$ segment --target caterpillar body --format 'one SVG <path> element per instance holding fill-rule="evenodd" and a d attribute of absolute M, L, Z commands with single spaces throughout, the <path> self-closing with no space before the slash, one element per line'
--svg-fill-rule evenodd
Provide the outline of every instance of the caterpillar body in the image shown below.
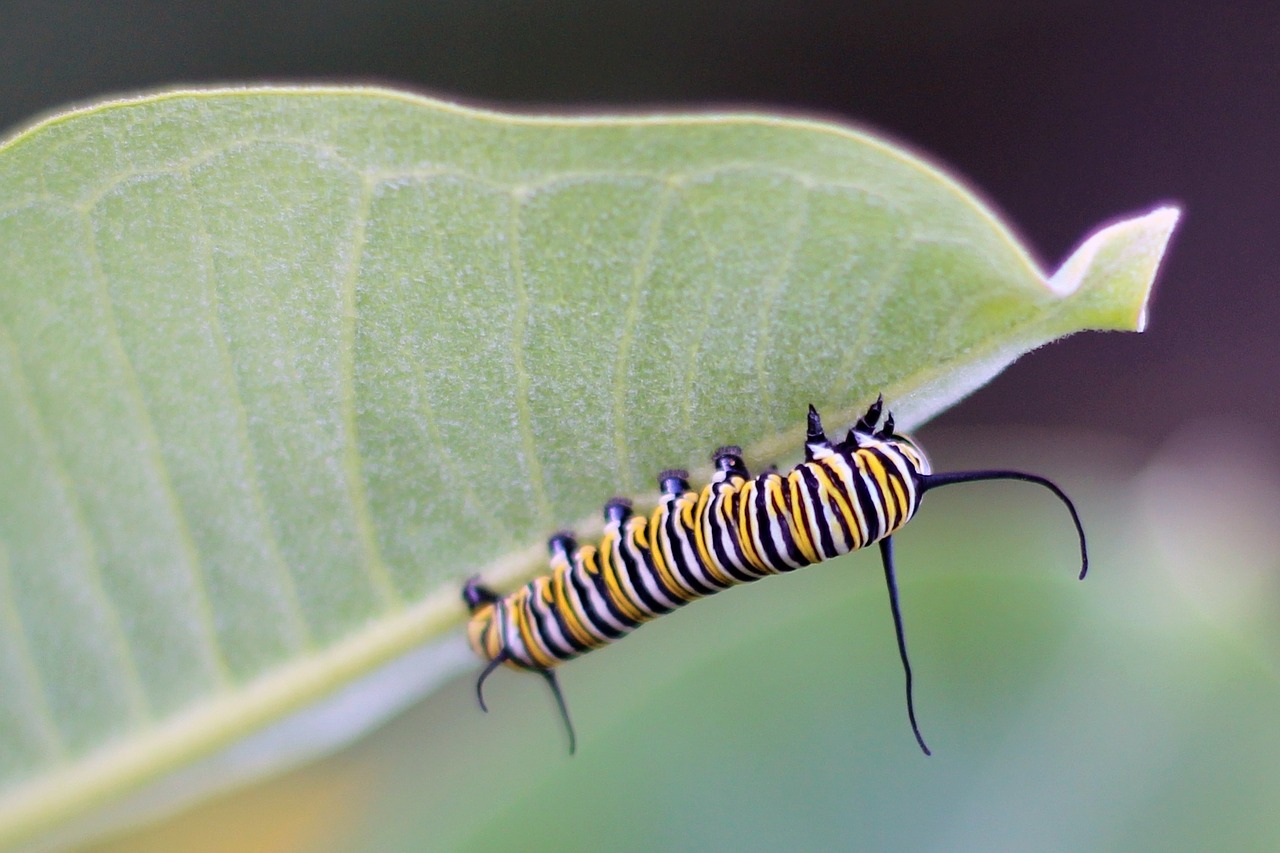
<path fill-rule="evenodd" d="M 570 533 L 560 532 L 549 539 L 550 571 L 503 597 L 471 578 L 462 593 L 471 615 L 467 630 L 470 645 L 487 663 L 476 683 L 478 701 L 484 710 L 483 681 L 501 665 L 541 674 L 550 686 L 568 731 L 571 754 L 577 739 L 554 670 L 557 665 L 621 638 L 641 625 L 690 602 L 741 583 L 791 571 L 877 543 L 881 552 L 899 651 L 905 675 L 908 716 L 919 747 L 930 755 L 916 720 L 911 675 L 896 584 L 892 536 L 914 516 L 926 491 L 954 483 L 999 479 L 1025 480 L 1049 488 L 1069 509 L 1080 541 L 1082 580 L 1089 567 L 1084 532 L 1074 504 L 1058 486 L 1042 476 L 1017 471 L 987 470 L 933 474 L 924 452 L 909 438 L 895 432 L 891 413 L 881 426 L 882 401 L 878 399 L 839 442 L 826 438 L 818 412 L 810 405 L 804 461 L 784 474 L 773 469 L 751 477 L 738 447 L 722 447 L 713 454 L 714 475 L 701 491 L 692 491 L 685 471 L 669 470 L 658 475 L 661 498 L 650 516 L 635 514 L 628 501 L 617 497 L 604 505 L 604 532 L 598 544 L 578 545 Z"/>

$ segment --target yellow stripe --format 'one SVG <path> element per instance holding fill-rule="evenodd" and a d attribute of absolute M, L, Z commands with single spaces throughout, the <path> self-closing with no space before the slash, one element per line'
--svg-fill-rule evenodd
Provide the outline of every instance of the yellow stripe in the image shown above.
<path fill-rule="evenodd" d="M 736 491 L 733 487 L 723 488 L 717 493 L 713 503 L 713 512 L 708 518 L 714 528 L 718 528 L 722 531 L 732 530 L 732 501 Z M 708 561 L 708 576 L 724 585 L 731 585 L 739 583 L 717 557 Z M 716 553 L 708 547 L 709 555 Z"/>
<path fill-rule="evenodd" d="M 886 466 L 886 473 L 891 489 L 891 494 L 894 499 L 894 505 L 897 522 L 894 529 L 900 528 L 908 520 L 906 515 L 908 506 L 902 486 L 902 479 L 895 465 L 892 472 Z"/>
<path fill-rule="evenodd" d="M 696 522 L 692 525 L 695 535 L 695 545 L 704 566 L 709 566 L 713 563 L 705 541 L 703 520 L 706 506 L 710 500 L 712 487 L 709 483 L 700 493 L 694 518 Z"/>
<path fill-rule="evenodd" d="M 787 477 L 790 495 L 790 512 L 794 539 L 807 560 L 816 563 L 822 559 L 818 552 L 810 525 L 825 525 L 825 519 L 810 511 L 804 503 L 804 498 L 801 492 L 803 488 L 803 479 L 799 469 L 794 469 Z M 810 523 L 801 527 L 800 520 L 802 512 L 810 515 Z"/>
<path fill-rule="evenodd" d="M 909 504 L 902 485 L 902 478 L 899 476 L 891 476 L 891 483 L 897 499 L 899 523 L 900 528 L 907 520 L 907 514 L 909 510 Z"/>
<path fill-rule="evenodd" d="M 656 567 L 658 561 L 654 558 L 659 555 L 649 546 L 647 532 L 648 520 L 642 516 L 635 516 L 629 521 L 625 530 L 632 551 L 640 561 L 647 566 L 652 565 Z M 661 583 L 654 583 L 658 588 L 658 594 L 650 590 L 650 595 L 655 597 L 660 602 L 665 597 L 674 601 L 680 597 L 675 593 L 669 592 L 666 586 Z"/>
<path fill-rule="evenodd" d="M 750 511 L 753 503 L 753 497 L 751 493 L 755 491 L 755 481 L 747 481 L 739 493 L 738 516 L 738 537 L 745 557 L 753 568 L 759 571 L 768 571 L 770 567 L 766 563 L 755 546 L 754 535 L 755 526 L 754 513 Z"/>
<path fill-rule="evenodd" d="M 623 561 L 624 552 L 638 564 L 639 572 L 642 577 L 638 579 L 629 577 L 631 588 L 631 601 L 641 614 L 640 619 L 646 621 L 656 618 L 658 614 L 652 611 L 645 602 L 643 594 L 647 589 L 644 578 L 648 575 L 648 561 L 646 557 L 647 550 L 636 546 L 636 533 L 637 527 L 642 530 L 646 523 L 645 518 L 633 516 L 615 538 L 613 549 L 617 556 L 610 555 L 612 562 L 616 563 L 621 584 L 621 573 L 626 570 Z"/>
<path fill-rule="evenodd" d="M 496 610 L 494 604 L 486 604 L 479 607 L 471 616 L 468 622 L 467 629 L 468 640 L 471 647 L 477 654 L 489 660 L 494 659 L 501 651 L 501 644 L 500 639 L 495 643 L 494 635 L 498 633 L 494 629 Z"/>
<path fill-rule="evenodd" d="M 694 541 L 692 545 L 696 550 L 696 537 L 695 510 L 698 500 L 695 493 L 689 492 L 681 496 L 676 507 L 677 513 L 676 527 L 682 531 L 687 539 L 690 531 L 694 531 Z M 682 563 L 690 557 L 685 556 L 688 542 L 679 542 L 671 540 L 673 548 L 673 558 L 677 561 L 671 568 L 673 572 L 682 568 Z M 688 601 L 696 600 L 700 594 L 690 586 L 683 600 Z M 680 549 L 676 549 L 676 544 L 680 544 Z M 697 559 L 695 554 L 691 559 Z"/>
<path fill-rule="evenodd" d="M 496 620 L 491 618 L 485 627 L 484 642 L 487 658 L 491 661 L 500 654 L 503 648 L 503 639 L 499 630 Z"/>
<path fill-rule="evenodd" d="M 694 529 L 695 525 L 695 514 L 698 501 L 697 497 L 692 498 L 682 497 L 679 503 L 679 522 L 681 527 L 686 531 Z"/>
<path fill-rule="evenodd" d="M 838 511 L 847 518 L 855 514 L 854 508 L 838 486 L 837 481 L 845 485 L 850 497 L 857 495 L 851 483 L 844 483 L 839 471 L 825 463 L 814 463 L 811 469 L 818 478 L 825 493 L 830 495 L 832 500 L 837 504 Z"/>
<path fill-rule="evenodd" d="M 865 455 L 866 466 L 876 481 L 885 515 L 885 529 L 882 533 L 882 538 L 896 530 L 899 526 L 897 508 L 892 502 L 887 472 L 877 458 L 869 453 Z"/>
<path fill-rule="evenodd" d="M 512 598 L 512 606 L 508 608 L 509 617 L 513 620 L 529 655 L 537 666 L 545 669 L 554 666 L 558 661 L 547 654 L 536 637 L 525 607 L 525 603 L 528 598 L 529 586 L 518 591 Z"/>
<path fill-rule="evenodd" d="M 565 624 L 574 639 L 579 643 L 589 648 L 599 647 L 602 643 L 599 639 L 591 634 L 584 625 L 579 614 L 574 608 L 568 594 L 567 571 L 553 571 L 552 582 L 555 598 L 554 603 L 561 613 Z"/>
<path fill-rule="evenodd" d="M 603 537 L 600 544 L 599 563 L 612 603 L 626 616 L 635 622 L 647 621 L 648 617 L 628 597 L 620 581 L 614 562 L 611 558 L 613 541 L 615 534 L 610 532 Z M 591 559 L 596 558 L 596 549 L 592 548 Z M 582 549 L 585 558 L 586 548 Z"/>
<path fill-rule="evenodd" d="M 856 507 L 848 501 L 855 498 L 857 493 L 852 482 L 846 482 L 838 470 L 825 464 L 815 463 L 810 469 L 819 480 L 823 498 L 829 494 L 836 505 L 836 511 L 842 516 L 850 530 L 853 540 L 852 550 L 857 550 L 865 544 L 860 519 L 861 507 Z M 839 489 L 838 482 L 845 485 L 849 498 Z M 856 467 L 849 470 L 852 476 L 857 476 Z M 837 538 L 832 531 L 833 541 Z"/>
<path fill-rule="evenodd" d="M 652 516 L 648 533 L 648 542 L 655 569 L 658 573 L 664 586 L 670 594 L 679 598 L 684 601 L 690 600 L 682 585 L 677 581 L 666 561 L 659 537 L 665 538 L 665 520 L 667 516 L 665 504 L 660 504 L 655 510 Z"/>
<path fill-rule="evenodd" d="M 858 523 L 858 508 L 849 502 L 855 498 L 857 493 L 852 482 L 845 482 L 839 471 L 824 464 L 815 464 L 815 473 L 819 480 L 825 494 L 830 496 L 840 514 L 849 523 L 858 543 L 862 542 L 861 529 Z M 840 485 L 846 486 L 844 491 L 840 490 Z M 845 491 L 850 496 L 846 499 Z"/>
<path fill-rule="evenodd" d="M 781 488 L 781 477 L 770 477 L 765 480 L 766 490 L 766 510 L 769 516 L 771 527 L 784 525 L 791 531 L 793 541 L 795 538 L 794 525 L 793 520 L 784 513 L 779 513 L 778 506 L 785 506 L 785 496 Z M 775 545 L 779 548 L 781 560 L 789 566 L 792 556 L 785 547 L 785 543 L 779 543 Z"/>

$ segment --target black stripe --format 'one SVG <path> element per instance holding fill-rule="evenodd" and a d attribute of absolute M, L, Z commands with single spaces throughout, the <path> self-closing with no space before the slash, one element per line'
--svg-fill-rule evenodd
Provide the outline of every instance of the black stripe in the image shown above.
<path fill-rule="evenodd" d="M 855 549 L 857 541 L 861 539 L 861 532 L 854 530 L 852 525 L 857 523 L 857 518 L 861 513 L 861 507 L 857 494 L 850 491 L 849 483 L 841 472 L 832 465 L 826 465 L 825 469 L 828 473 L 828 479 L 836 492 L 855 517 L 852 522 L 847 516 L 833 494 L 828 501 L 838 519 L 847 546 L 839 553 L 846 553 Z M 844 461 L 851 477 L 858 473 L 852 467 L 852 460 L 845 456 Z"/>
<path fill-rule="evenodd" d="M 627 635 L 628 630 L 620 630 L 602 621 L 593 608 L 592 601 L 588 591 L 594 588 L 598 589 L 598 585 L 585 576 L 585 572 L 579 572 L 575 566 L 567 574 L 568 582 L 572 584 L 582 605 L 581 618 L 599 633 L 613 641 Z"/>
<path fill-rule="evenodd" d="M 723 521 L 723 513 L 724 495 L 733 489 L 713 488 L 712 496 L 706 505 L 705 517 L 699 517 L 696 521 L 707 533 L 706 538 L 708 549 L 716 563 L 715 569 L 726 569 L 729 561 L 727 553 L 724 549 L 721 534 L 725 532 Z"/>
<path fill-rule="evenodd" d="M 812 542 L 813 527 L 811 514 L 804 498 L 808 490 L 804 477 L 807 466 L 798 466 L 793 472 L 789 472 L 783 479 L 783 489 L 784 499 L 788 504 L 788 513 L 795 526 L 805 531 L 806 537 L 819 552 L 819 559 L 822 559 L 820 542 Z M 791 474 L 798 471 L 800 475 L 800 479 L 798 493 L 793 491 Z M 819 541 L 823 537 L 824 531 L 819 530 Z"/>
<path fill-rule="evenodd" d="M 546 651 L 559 661 L 566 661 L 588 650 L 576 641 L 564 622 L 564 618 L 560 608 L 554 604 L 554 591 L 552 588 L 552 603 L 541 601 L 541 595 L 529 595 L 530 609 L 534 616 L 533 627 Z M 547 625 L 548 617 L 555 622 L 567 646 L 561 646 L 554 638 Z"/>
<path fill-rule="evenodd" d="M 603 568 L 601 566 L 601 571 L 593 575 L 587 572 L 583 563 L 581 571 L 587 581 L 591 582 L 599 593 L 610 613 L 616 621 L 627 628 L 620 636 L 624 635 L 641 624 L 621 610 L 613 597 L 605 579 Z M 608 624 L 599 622 L 597 614 L 593 611 L 588 612 L 593 618 L 593 623 L 599 626 L 602 631 L 608 628 Z M 579 563 L 575 558 L 575 572 L 579 571 Z M 591 605 L 591 599 L 587 599 L 586 604 L 589 609 Z M 597 550 L 597 559 L 600 554 Z"/>
<path fill-rule="evenodd" d="M 850 537 L 847 522 L 837 508 L 838 523 L 845 538 L 846 546 L 842 552 L 835 543 L 830 525 L 825 519 L 825 515 L 817 520 L 816 525 L 819 529 L 822 554 L 826 557 L 834 556 L 850 550 L 853 541 Z M 819 463 L 812 463 L 800 466 L 802 485 L 813 505 L 821 511 L 827 507 L 828 501 L 822 497 L 822 490 L 819 479 L 813 471 L 813 466 Z M 825 467 L 828 480 L 838 479 L 831 476 L 831 468 Z M 808 513 L 807 506 L 804 511 Z"/>
<path fill-rule="evenodd" d="M 856 499 L 852 502 L 855 507 L 859 517 L 867 527 L 867 537 L 863 544 L 864 546 L 878 540 L 881 535 L 880 525 L 877 517 L 875 500 L 858 468 L 857 462 L 853 457 L 866 451 L 859 449 L 850 454 L 848 460 L 851 471 L 850 479 L 854 489 Z"/>
<path fill-rule="evenodd" d="M 767 498 L 766 491 L 762 489 L 757 489 L 754 504 L 755 530 L 759 535 L 761 554 L 762 558 L 774 573 L 787 571 L 791 568 L 786 565 L 776 548 L 772 534 L 772 523 L 767 510 Z"/>
<path fill-rule="evenodd" d="M 742 533 L 739 522 L 739 508 L 744 499 L 743 493 L 750 481 L 743 481 L 733 493 L 733 506 L 726 504 L 725 523 L 729 525 L 728 529 L 729 539 L 734 552 L 735 560 L 734 566 L 725 566 L 725 571 L 739 582 L 749 582 L 765 576 L 758 573 L 747 556 L 746 551 L 742 544 Z M 759 476 L 756 481 L 758 487 Z"/>
<path fill-rule="evenodd" d="M 503 648 L 511 653 L 511 658 L 520 665 L 526 668 L 535 669 L 541 667 L 531 657 L 523 639 L 523 634 L 518 629 L 519 619 L 514 607 L 512 599 L 519 591 L 517 591 L 503 601 L 502 610 L 503 621 L 499 622 L 497 628 L 499 636 L 503 642 Z M 522 655 L 515 652 L 507 642 L 508 628 L 512 629 L 518 638 L 519 646 L 523 651 Z"/>
<path fill-rule="evenodd" d="M 537 646 L 537 650 L 557 661 L 561 660 L 560 654 L 554 646 L 549 648 L 543 633 L 544 628 L 541 623 L 542 616 L 538 611 L 535 602 L 536 597 L 531 589 L 529 594 L 524 597 L 521 615 L 529 627 L 532 641 Z M 541 666 L 536 660 L 538 656 L 526 645 L 525 651 L 531 664 L 536 667 Z M 523 634 L 520 633 L 522 644 L 524 643 Z"/>
<path fill-rule="evenodd" d="M 673 577 L 670 583 L 665 576 L 657 570 L 658 556 L 664 544 L 669 544 L 665 527 L 665 519 L 671 515 L 669 503 L 664 506 L 664 516 L 661 524 L 650 524 L 649 564 L 653 569 L 655 580 L 677 607 L 681 606 L 686 603 L 685 596 L 689 594 L 683 587 L 670 585 L 675 581 L 676 572 L 674 568 L 668 564 L 668 573 Z M 666 563 L 665 553 L 662 558 Z"/>
<path fill-rule="evenodd" d="M 891 456 L 899 464 L 894 469 L 903 468 L 909 473 L 905 476 L 896 477 L 906 496 L 907 506 L 904 510 L 904 515 L 909 519 L 918 508 L 920 495 L 915 486 L 914 476 L 917 469 L 911 461 L 896 444 L 892 449 Z"/>
<path fill-rule="evenodd" d="M 620 530 L 620 536 L 616 549 L 627 577 L 643 609 L 652 613 L 656 616 L 671 612 L 672 608 L 667 606 L 653 596 L 644 582 L 644 578 L 656 574 L 649 551 L 637 548 L 638 554 L 632 550 L 628 543 L 629 538 L 624 530 Z"/>
<path fill-rule="evenodd" d="M 557 616 L 566 637 L 577 647 L 582 649 L 582 653 L 596 649 L 624 636 L 628 632 L 612 629 L 605 633 L 603 639 L 593 631 L 596 623 L 589 612 L 581 612 L 574 607 L 571 594 L 579 588 L 571 576 L 566 576 L 566 585 L 565 606 L 556 608 Z M 580 625 L 579 631 L 586 635 L 586 640 L 577 640 L 577 634 L 569 629 L 570 618 Z"/>
<path fill-rule="evenodd" d="M 778 521 L 778 527 L 789 555 L 795 565 L 786 565 L 784 570 L 789 571 L 809 565 L 810 561 L 805 556 L 796 543 L 791 530 L 790 521 L 784 505 L 779 504 L 778 499 L 775 497 L 770 499 L 774 507 Z"/>
<path fill-rule="evenodd" d="M 746 562 L 737 537 L 737 525 L 733 512 L 729 502 L 741 498 L 742 489 L 748 484 L 745 480 L 726 487 L 722 487 L 708 504 L 708 519 L 717 534 L 727 534 L 727 536 L 717 535 L 710 538 L 710 545 L 721 572 L 729 576 L 731 580 L 719 588 L 725 589 L 738 583 L 748 582 L 755 579 L 753 575 L 744 573 L 740 567 Z M 725 550 L 723 539 L 728 537 L 732 550 L 732 554 Z"/>
<path fill-rule="evenodd" d="M 733 540 L 738 550 L 742 554 L 743 574 L 734 576 L 746 581 L 752 581 L 767 577 L 775 572 L 769 557 L 764 551 L 763 546 L 757 548 L 753 534 L 758 531 L 758 520 L 755 515 L 757 507 L 757 496 L 764 494 L 765 481 L 771 477 L 778 477 L 777 471 L 764 471 L 752 481 L 753 494 L 749 497 L 746 493 L 746 483 L 737 495 L 737 504 L 733 515 L 734 531 Z M 765 564 L 763 568 L 756 566 L 754 562 L 747 560 L 742 543 L 744 539 L 749 540 L 758 560 Z"/>
<path fill-rule="evenodd" d="M 685 550 L 678 547 L 679 539 L 674 532 L 683 529 L 677 517 L 679 512 L 668 512 L 666 521 L 673 559 L 669 568 L 673 574 L 677 574 L 688 588 L 692 589 L 699 597 L 713 594 L 719 590 L 706 585 L 697 577 L 685 563 Z M 686 530 L 693 558 L 702 567 L 696 543 L 696 536 L 694 530 Z M 697 524 L 697 516 L 695 512 L 694 521 Z"/>
<path fill-rule="evenodd" d="M 897 527 L 901 527 L 909 517 L 906 506 L 898 502 L 891 485 L 894 481 L 898 482 L 905 494 L 907 490 L 897 466 L 888 453 L 877 448 L 870 448 L 871 452 L 880 460 L 885 470 L 887 479 L 890 483 L 890 487 L 885 497 L 886 503 L 891 501 L 896 510 L 900 520 Z"/>

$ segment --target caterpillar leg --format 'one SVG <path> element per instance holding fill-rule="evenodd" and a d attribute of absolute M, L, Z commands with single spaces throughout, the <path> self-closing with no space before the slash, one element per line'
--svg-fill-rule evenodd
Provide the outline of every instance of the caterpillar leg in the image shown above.
<path fill-rule="evenodd" d="M 658 484 L 663 495 L 674 496 L 682 495 L 690 490 L 690 485 L 688 481 L 689 473 L 682 469 L 669 469 L 661 472 L 658 476 Z"/>
<path fill-rule="evenodd" d="M 536 670 L 546 681 L 552 692 L 566 727 L 569 739 L 569 752 L 572 756 L 576 750 L 576 736 L 569 713 L 554 671 L 549 669 Z"/>
<path fill-rule="evenodd" d="M 491 607 L 499 601 L 500 597 L 496 592 L 481 584 L 478 576 L 473 576 L 466 581 L 462 593 L 462 597 L 470 612 L 474 614 L 478 610 L 482 608 Z M 504 650 L 489 661 L 481 673 L 476 683 L 476 691 L 478 702 L 482 710 L 487 713 L 487 707 L 483 695 L 483 684 L 493 671 L 510 659 L 509 654 Z M 480 651 L 480 645 L 475 647 Z"/>
<path fill-rule="evenodd" d="M 907 706 L 909 718 L 915 738 L 925 755 L 932 755 L 922 736 L 917 722 L 914 708 L 912 674 L 908 657 L 895 574 L 893 545 L 891 536 L 880 540 L 879 545 L 888 589 L 898 648 L 905 675 Z"/>
<path fill-rule="evenodd" d="M 465 582 L 462 594 L 463 599 L 470 612 L 474 613 L 478 608 L 486 604 L 493 604 L 500 600 L 498 594 L 489 588 L 481 584 L 478 576 L 473 576 Z"/>
<path fill-rule="evenodd" d="M 543 676 L 551 689 L 561 715 L 566 727 L 569 739 L 569 752 L 572 756 L 576 750 L 576 737 L 569 713 L 555 674 L 552 670 L 545 669 L 533 671 Z M 486 714 L 488 710 L 483 694 L 483 683 L 491 673 L 508 661 L 508 655 L 504 652 L 487 664 L 476 682 L 476 693 L 479 705 Z"/>
<path fill-rule="evenodd" d="M 542 676 L 550 687 L 567 730 L 569 741 L 569 751 L 572 756 L 576 750 L 576 736 L 563 694 L 552 669 L 529 669 Z M 480 583 L 476 576 L 466 582 L 463 591 L 464 602 L 472 612 L 500 601 L 500 596 Z M 477 679 L 475 687 L 477 700 L 481 710 L 487 713 L 488 709 L 483 694 L 483 686 L 488 677 L 501 666 L 513 660 L 509 652 L 504 649 L 487 663 Z M 549 542 L 553 557 L 559 555 L 566 559 L 576 545 L 568 534 L 558 534 Z"/>
<path fill-rule="evenodd" d="M 717 471 L 730 476 L 737 476 L 747 479 L 750 475 L 745 465 L 741 448 L 737 446 L 725 446 L 717 449 L 712 456 L 713 466 Z"/>
<path fill-rule="evenodd" d="M 509 657 L 508 653 L 504 651 L 488 663 L 478 678 L 476 684 L 476 691 L 478 702 L 482 710 L 487 713 L 488 709 L 483 696 L 483 683 L 493 671 L 508 661 Z"/>

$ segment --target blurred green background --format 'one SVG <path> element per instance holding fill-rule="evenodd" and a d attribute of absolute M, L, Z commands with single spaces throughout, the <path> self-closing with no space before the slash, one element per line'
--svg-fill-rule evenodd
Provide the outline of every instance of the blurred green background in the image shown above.
<path fill-rule="evenodd" d="M 1052 496 L 1025 484 L 974 485 L 930 494 L 918 518 L 897 537 L 900 580 L 923 731 L 936 755 L 924 758 L 911 737 L 885 593 L 876 554 L 862 553 L 700 602 L 560 671 L 579 735 L 579 753 L 570 759 L 551 698 L 540 680 L 503 671 L 488 683 L 489 715 L 476 708 L 470 672 L 344 752 L 204 804 L 174 818 L 84 849 L 100 853 L 183 851 L 654 850 L 1280 850 L 1280 726 L 1278 535 L 1273 520 L 1280 484 L 1274 464 L 1256 456 L 1255 436 L 1223 430 L 1209 446 L 1199 430 L 1182 433 L 1145 465 L 1136 446 L 1095 437 L 926 430 L 936 465 L 961 468 L 988 459 L 1047 472 L 1068 486 L 1082 509 L 1093 550 L 1093 568 L 1086 582 L 1075 581 L 1076 551 L 1069 520 Z"/>

